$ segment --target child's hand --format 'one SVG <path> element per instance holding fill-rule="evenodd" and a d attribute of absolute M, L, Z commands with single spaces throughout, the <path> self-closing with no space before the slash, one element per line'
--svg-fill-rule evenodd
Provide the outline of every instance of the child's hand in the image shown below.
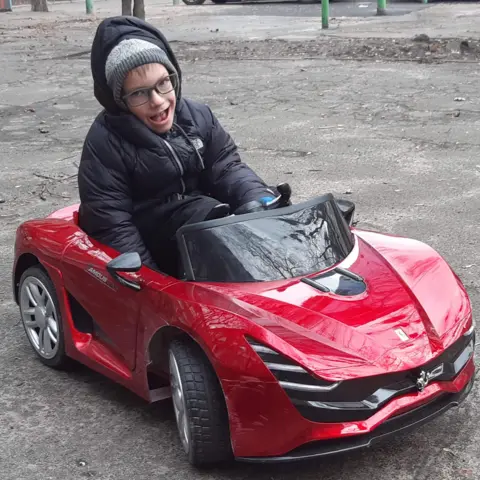
<path fill-rule="evenodd" d="M 262 211 L 267 209 L 266 204 L 267 203 L 263 203 L 259 200 L 254 200 L 244 204 L 237 208 L 234 212 L 235 215 L 238 215 L 250 213 Z"/>

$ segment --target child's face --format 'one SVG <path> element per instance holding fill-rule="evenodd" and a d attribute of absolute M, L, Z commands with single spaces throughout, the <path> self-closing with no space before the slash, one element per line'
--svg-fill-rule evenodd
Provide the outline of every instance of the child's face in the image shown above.
<path fill-rule="evenodd" d="M 160 64 L 147 64 L 130 71 L 125 79 L 123 87 L 124 92 L 127 97 L 124 100 L 132 113 L 154 131 L 158 133 L 165 133 L 171 129 L 173 122 L 176 103 L 176 97 L 173 82 L 175 80 L 170 78 L 168 72 L 164 66 Z M 149 90 L 156 85 L 161 94 L 154 90 Z"/>

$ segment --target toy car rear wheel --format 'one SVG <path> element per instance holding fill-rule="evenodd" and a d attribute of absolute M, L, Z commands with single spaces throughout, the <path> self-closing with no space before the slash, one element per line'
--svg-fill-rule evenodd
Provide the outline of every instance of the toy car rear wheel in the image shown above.
<path fill-rule="evenodd" d="M 45 365 L 58 369 L 65 369 L 72 366 L 73 362 L 65 353 L 64 333 L 59 305 L 54 285 L 44 270 L 38 266 L 33 266 L 26 270 L 21 277 L 19 284 L 19 305 L 23 326 L 30 344 L 39 358 Z"/>
<path fill-rule="evenodd" d="M 198 467 L 220 463 L 230 460 L 232 456 L 227 410 L 222 389 L 215 373 L 204 353 L 195 343 L 175 339 L 170 345 L 169 358 L 170 377 L 173 403 L 178 430 L 183 447 L 191 464 Z"/>

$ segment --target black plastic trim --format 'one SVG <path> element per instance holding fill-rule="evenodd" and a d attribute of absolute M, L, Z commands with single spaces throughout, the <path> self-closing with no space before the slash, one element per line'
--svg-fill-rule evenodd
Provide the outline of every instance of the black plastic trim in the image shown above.
<path fill-rule="evenodd" d="M 322 291 L 326 293 L 330 292 L 330 289 L 327 287 L 321 284 L 316 282 L 310 278 L 306 277 L 305 277 L 301 279 L 301 283 L 302 282 L 318 290 Z"/>
<path fill-rule="evenodd" d="M 67 295 L 70 312 L 74 326 L 79 332 L 86 333 L 93 333 L 95 329 L 95 323 L 93 318 L 85 309 L 73 295 L 67 290 Z"/>
<path fill-rule="evenodd" d="M 340 267 L 336 267 L 335 269 L 334 267 L 334 271 L 340 274 L 350 278 L 356 281 L 360 282 L 364 282 L 364 279 L 360 276 L 346 269 Z"/>
<path fill-rule="evenodd" d="M 374 430 L 366 434 L 356 435 L 338 439 L 310 442 L 282 456 L 258 457 L 235 457 L 238 462 L 261 463 L 276 463 L 302 461 L 348 452 L 369 447 L 391 436 L 404 433 L 431 421 L 451 408 L 459 405 L 469 395 L 474 383 L 474 376 L 463 390 L 454 394 L 447 394 L 439 396 L 429 403 L 390 418 Z"/>

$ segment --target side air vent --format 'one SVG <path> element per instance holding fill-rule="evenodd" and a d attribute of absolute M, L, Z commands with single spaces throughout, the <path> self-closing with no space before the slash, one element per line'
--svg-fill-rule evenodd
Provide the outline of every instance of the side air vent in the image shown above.
<path fill-rule="evenodd" d="M 340 382 L 332 383 L 315 377 L 302 367 L 286 357 L 280 354 L 272 349 L 261 344 L 252 339 L 248 338 L 247 340 L 253 349 L 260 357 L 264 362 L 266 366 L 277 379 L 279 383 L 286 391 L 309 392 L 327 392 L 336 388 Z"/>

